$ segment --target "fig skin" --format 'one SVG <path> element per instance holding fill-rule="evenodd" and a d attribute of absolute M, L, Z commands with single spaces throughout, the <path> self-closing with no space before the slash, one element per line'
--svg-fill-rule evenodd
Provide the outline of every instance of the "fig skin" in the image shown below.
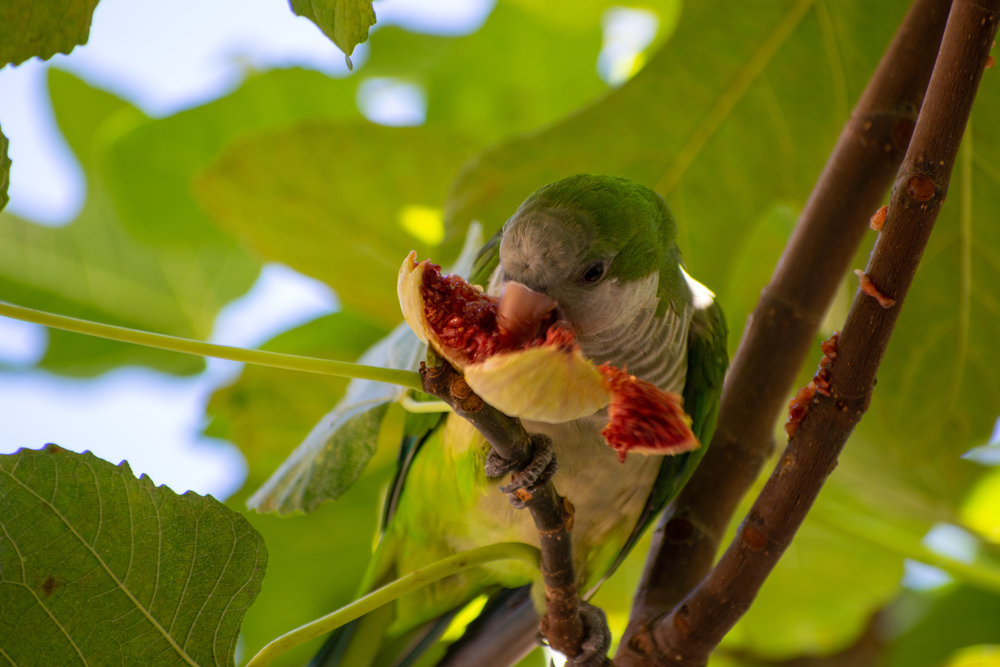
<path fill-rule="evenodd" d="M 609 404 L 610 398 L 601 373 L 587 360 L 576 346 L 570 349 L 549 345 L 541 345 L 524 350 L 497 354 L 479 363 L 469 365 L 465 370 L 466 383 L 485 401 L 507 414 L 545 423 L 562 423 L 591 415 Z"/>
<path fill-rule="evenodd" d="M 582 353 L 571 331 L 561 322 L 550 327 L 545 338 L 536 338 L 511 349 L 511 340 L 505 340 L 495 321 L 496 298 L 483 295 L 480 289 L 452 276 L 440 276 L 438 267 L 427 260 L 418 263 L 415 251 L 410 252 L 399 271 L 397 290 L 404 318 L 417 336 L 464 375 L 468 386 L 486 402 L 506 414 L 533 421 L 556 424 L 590 416 L 608 406 L 609 421 L 602 433 L 623 463 L 628 452 L 650 455 L 674 455 L 701 447 L 690 428 L 690 418 L 682 411 L 683 398 L 609 365 L 595 367 Z M 450 292 L 443 302 L 462 307 L 455 312 L 431 310 L 430 315 L 450 338 L 475 342 L 461 349 L 446 344 L 429 319 L 425 288 L 437 297 L 451 289 L 460 294 L 454 302 Z M 425 274 L 433 270 L 431 287 L 425 286 Z M 480 318 L 471 324 L 463 316 L 468 312 Z"/>

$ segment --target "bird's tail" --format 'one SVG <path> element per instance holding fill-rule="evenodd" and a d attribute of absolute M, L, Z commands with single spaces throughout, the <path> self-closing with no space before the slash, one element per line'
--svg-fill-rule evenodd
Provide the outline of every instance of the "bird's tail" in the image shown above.
<path fill-rule="evenodd" d="M 537 646 L 536 638 L 538 634 L 539 619 L 531 599 L 530 585 L 514 589 L 502 589 L 493 595 L 476 619 L 467 627 L 462 637 L 449 646 L 442 660 L 436 663 L 436 667 L 478 667 L 485 665 L 500 667 L 515 665 Z"/>

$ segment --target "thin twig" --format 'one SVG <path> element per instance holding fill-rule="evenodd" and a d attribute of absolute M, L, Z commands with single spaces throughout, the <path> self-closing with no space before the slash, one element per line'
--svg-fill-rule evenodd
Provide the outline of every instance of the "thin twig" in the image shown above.
<path fill-rule="evenodd" d="M 578 595 L 571 548 L 572 506 L 556 492 L 550 480 L 539 493 L 519 495 L 530 512 L 539 533 L 541 552 L 541 570 L 545 586 L 546 616 L 542 621 L 545 636 L 552 647 L 569 656 L 580 654 L 585 632 L 578 611 Z M 442 365 L 435 368 L 421 367 L 425 392 L 436 396 L 451 406 L 457 414 L 473 424 L 503 459 L 515 463 L 515 469 L 521 470 L 531 461 L 533 446 L 530 437 L 519 420 L 506 415 L 487 404 L 468 387 L 463 376 L 449 364 L 441 360 Z"/>
<path fill-rule="evenodd" d="M 896 301 L 889 309 L 865 293 L 857 293 L 831 363 L 825 370 L 831 396 L 818 394 L 776 468 L 743 523 L 736 538 L 711 573 L 670 616 L 658 621 L 652 633 L 655 644 L 669 657 L 658 664 L 698 667 L 704 664 L 712 650 L 746 610 L 793 537 L 833 468 L 847 439 L 868 408 L 878 368 L 930 234 L 948 190 L 952 169 L 1000 19 L 1000 0 L 955 0 L 951 8 L 941 47 L 906 157 L 894 184 L 886 220 L 866 271 L 881 293 Z"/>
<path fill-rule="evenodd" d="M 809 199 L 798 226 L 749 321 L 726 380 L 718 425 L 707 454 L 692 478 L 661 518 L 633 607 L 630 622 L 615 663 L 644 664 L 643 656 L 656 650 L 647 630 L 654 619 L 672 609 L 710 570 L 721 539 L 738 504 L 773 451 L 773 427 L 825 314 L 867 229 L 870 217 L 891 183 L 905 151 L 935 59 L 950 4 L 948 0 L 917 0 L 907 15 L 855 109 Z"/>

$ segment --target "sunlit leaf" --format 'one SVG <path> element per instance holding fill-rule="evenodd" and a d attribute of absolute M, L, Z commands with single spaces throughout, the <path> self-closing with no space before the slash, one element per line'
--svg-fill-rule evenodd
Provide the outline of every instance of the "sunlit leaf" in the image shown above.
<path fill-rule="evenodd" d="M 233 241 L 220 236 L 212 243 L 193 240 L 166 249 L 137 240 L 120 224 L 94 165 L 93 144 L 101 129 L 124 119 L 141 117 L 139 112 L 114 96 L 91 87 L 69 74 L 52 69 L 49 76 L 54 108 L 64 136 L 82 164 L 87 178 L 87 199 L 79 218 L 62 229 L 38 226 L 6 213 L 0 214 L 0 298 L 17 304 L 110 323 L 180 336 L 208 339 L 217 313 L 224 304 L 247 290 L 257 276 L 260 265 Z M 91 375 L 122 364 L 140 364 L 175 373 L 195 373 L 204 367 L 201 359 L 52 330 L 43 368 L 76 375 Z"/>
<path fill-rule="evenodd" d="M 191 188 L 195 174 L 211 164 L 226 144 L 234 138 L 259 129 L 279 127 L 308 118 L 361 119 L 355 103 L 354 80 L 336 80 L 312 71 L 289 69 L 251 75 L 235 92 L 205 105 L 164 118 L 140 120 L 117 128 L 115 133 L 105 133 L 99 146 L 101 172 L 122 222 L 136 238 L 154 244 L 172 246 L 201 242 L 215 242 L 224 235 L 194 200 Z"/>
<path fill-rule="evenodd" d="M 12 163 L 8 153 L 9 141 L 0 130 L 0 212 L 4 208 L 9 200 L 8 193 L 9 180 Z"/>
<path fill-rule="evenodd" d="M 232 666 L 242 617 L 259 592 L 268 554 L 260 536 L 247 521 L 212 498 L 188 492 L 181 497 L 143 476 L 136 480 L 127 464 L 115 466 L 88 453 L 78 454 L 51 446 L 41 451 L 23 450 L 0 458 L 0 645 L 11 664 L 28 665 L 76 664 L 107 665 L 115 664 Z"/>
<path fill-rule="evenodd" d="M 223 226 L 248 241 L 260 254 L 332 285 L 347 308 L 388 326 L 399 322 L 400 314 L 395 287 L 399 264 L 412 248 L 426 256 L 426 244 L 404 231 L 400 224 L 400 211 L 408 205 L 441 206 L 448 182 L 469 152 L 460 135 L 426 128 L 391 128 L 365 124 L 343 124 L 311 120 L 283 130 L 256 133 L 232 144 L 197 183 L 197 191 L 206 207 Z"/>
<path fill-rule="evenodd" d="M 598 77 L 595 65 L 601 44 L 600 26 L 597 20 L 570 27 L 549 24 L 521 8 L 500 2 L 482 29 L 471 35 L 457 38 L 413 33 L 394 26 L 385 27 L 372 36 L 370 57 L 358 74 L 363 77 L 392 77 L 420 84 L 427 94 L 427 125 L 447 127 L 477 140 L 479 148 L 511 135 L 536 129 L 559 118 L 600 95 L 607 87 Z"/>
<path fill-rule="evenodd" d="M 376 19 L 371 0 L 291 0 L 292 11 L 311 20 L 349 57 L 357 45 L 367 40 L 370 27 L 375 24 Z"/>
<path fill-rule="evenodd" d="M 344 379 L 248 365 L 234 384 L 215 391 L 205 411 L 213 420 L 207 431 L 208 435 L 225 439 L 235 443 L 247 458 L 249 471 L 244 489 L 255 490 L 278 468 L 282 461 L 342 396 L 349 382 Z M 385 335 L 386 330 L 348 313 L 342 312 L 324 317 L 282 334 L 260 347 L 264 350 L 345 361 L 354 361 L 369 347 Z"/>
<path fill-rule="evenodd" d="M 363 477 L 335 503 L 325 503 L 311 514 L 288 517 L 246 511 L 246 518 L 261 534 L 268 545 L 268 576 L 258 599 L 245 618 L 242 631 L 245 642 L 245 656 L 250 657 L 275 637 L 332 611 L 353 599 L 372 553 L 373 539 L 377 528 L 382 491 L 391 477 L 391 466 L 383 465 L 369 469 Z M 303 645 L 279 657 L 273 667 L 303 667 L 321 646 L 324 637 Z"/>
<path fill-rule="evenodd" d="M 34 55 L 46 60 L 57 53 L 70 53 L 76 46 L 86 44 L 89 36 L 92 15 L 99 0 L 57 0 L 37 3 L 32 0 L 9 0 L 0 7 L 0 68 L 12 62 L 16 66 Z"/>
<path fill-rule="evenodd" d="M 944 592 L 935 599 L 921 599 L 913 595 L 901 600 L 895 612 L 901 622 L 903 632 L 887 647 L 883 664 L 887 667 L 936 667 L 945 663 L 946 658 L 958 649 L 979 644 L 994 644 L 1000 641 L 1000 596 L 968 587 L 958 587 Z M 990 663 L 972 663 L 986 665 Z"/>
<path fill-rule="evenodd" d="M 334 500 L 343 495 L 362 473 L 377 450 L 383 423 L 389 413 L 390 404 L 402 397 L 407 390 L 402 387 L 369 381 L 353 380 L 339 404 L 317 424 L 302 443 L 247 502 L 248 506 L 260 512 L 275 512 L 282 514 L 315 511 L 324 500 Z M 416 369 L 426 353 L 426 348 L 403 322 L 390 334 L 358 359 L 358 363 L 404 369 Z M 402 431 L 401 423 L 393 442 L 386 445 L 394 449 L 389 455 L 394 457 Z"/>

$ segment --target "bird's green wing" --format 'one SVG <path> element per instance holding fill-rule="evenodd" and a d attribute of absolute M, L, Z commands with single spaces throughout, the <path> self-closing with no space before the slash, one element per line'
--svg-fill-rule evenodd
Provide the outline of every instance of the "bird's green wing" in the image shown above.
<path fill-rule="evenodd" d="M 587 592 L 585 598 L 589 599 L 606 579 L 610 577 L 627 556 L 653 520 L 676 495 L 691 476 L 706 451 L 715 429 L 724 378 L 728 365 L 727 340 L 727 327 L 724 314 L 714 299 L 707 307 L 694 310 L 688 336 L 688 358 L 686 379 L 683 394 L 685 410 L 692 420 L 692 431 L 703 445 L 697 450 L 675 456 L 664 457 L 660 471 L 644 510 L 621 552 L 609 570 L 596 585 Z"/>

